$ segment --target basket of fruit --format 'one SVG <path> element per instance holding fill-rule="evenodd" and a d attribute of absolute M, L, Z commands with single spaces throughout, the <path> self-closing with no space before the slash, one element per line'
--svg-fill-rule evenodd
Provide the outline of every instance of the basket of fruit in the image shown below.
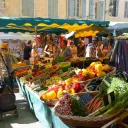
<path fill-rule="evenodd" d="M 75 83 L 74 83 L 70 85 L 66 85 L 66 83 L 63 83 L 59 84 L 55 86 L 51 87 L 46 91 L 41 94 L 40 95 L 40 99 L 45 102 L 48 106 L 55 106 L 59 99 L 63 94 L 64 93 L 69 93 L 71 95 L 75 95 L 79 96 L 83 94 L 81 93 L 83 93 L 85 89 L 84 90 L 84 86 L 83 84 Z"/>
<path fill-rule="evenodd" d="M 107 64 L 105 64 L 105 65 L 98 61 L 99 62 L 94 62 L 90 64 L 91 65 L 86 68 L 81 70 L 82 69 L 77 69 L 75 70 L 76 74 L 72 76 L 73 81 L 85 81 L 83 82 L 87 83 L 93 80 L 94 79 L 96 79 L 100 77 L 105 77 L 103 76 L 109 75 L 107 76 L 115 74 L 116 70 L 116 68 L 114 67 L 112 67 Z"/>

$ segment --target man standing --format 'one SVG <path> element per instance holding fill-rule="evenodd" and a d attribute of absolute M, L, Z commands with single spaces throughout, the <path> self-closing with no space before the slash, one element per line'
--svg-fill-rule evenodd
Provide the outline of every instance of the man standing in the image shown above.
<path fill-rule="evenodd" d="M 29 40 L 27 44 L 27 46 L 25 46 L 24 51 L 24 60 L 29 60 L 29 59 L 31 56 L 32 44 L 31 40 Z"/>

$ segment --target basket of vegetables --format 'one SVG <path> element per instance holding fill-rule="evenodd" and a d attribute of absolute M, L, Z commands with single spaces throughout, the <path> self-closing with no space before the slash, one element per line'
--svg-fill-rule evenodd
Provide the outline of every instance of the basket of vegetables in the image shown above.
<path fill-rule="evenodd" d="M 88 110 L 84 108 L 77 98 L 72 97 L 68 96 L 65 94 L 64 94 L 56 105 L 55 108 L 55 115 L 59 117 L 61 120 L 63 122 L 68 125 L 74 126 L 77 127 L 75 126 L 90 127 L 99 127 L 97 128 L 101 127 L 108 122 L 116 117 L 122 112 L 123 112 L 123 109 L 121 109 L 117 112 L 113 114 L 103 114 L 105 113 L 101 114 L 101 113 L 96 111 L 95 114 L 93 111 L 92 116 L 88 111 Z M 92 101 L 95 101 L 95 104 L 97 100 L 98 102 L 98 99 L 92 99 L 91 101 L 91 98 L 87 97 L 87 103 L 92 103 Z M 99 105 L 95 106 L 95 109 L 97 106 Z M 101 112 L 103 110 L 102 108 Z M 93 104 L 94 106 L 94 103 Z M 100 109 L 100 106 L 99 107 Z M 104 109 L 105 111 L 105 108 Z M 95 115 L 96 114 L 98 115 Z"/>
<path fill-rule="evenodd" d="M 82 110 L 85 111 L 82 113 L 84 113 L 83 115 L 77 111 L 78 109 L 74 111 L 74 102 L 72 102 L 72 98 L 69 97 L 71 96 L 61 97 L 61 98 L 55 107 L 55 114 L 66 124 L 74 126 L 94 127 L 101 127 L 115 118 L 123 112 L 124 112 L 128 104 L 128 82 L 125 80 L 119 77 L 115 76 L 106 76 L 102 81 L 99 87 L 99 93 L 92 99 L 85 104 L 84 105 Z M 112 93 L 114 93 L 114 98 L 113 98 L 109 95 Z M 105 99 L 106 95 L 109 99 L 106 103 Z M 79 106 L 80 107 L 82 105 L 75 104 L 75 106 Z M 66 101 L 66 98 L 67 99 L 69 100 Z M 64 106 L 68 106 L 68 110 L 67 107 Z M 64 100 L 62 100 L 63 98 Z"/>

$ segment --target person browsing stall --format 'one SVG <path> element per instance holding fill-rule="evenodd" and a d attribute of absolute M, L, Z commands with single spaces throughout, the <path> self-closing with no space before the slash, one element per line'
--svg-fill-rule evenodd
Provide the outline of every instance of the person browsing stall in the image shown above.
<path fill-rule="evenodd" d="M 77 56 L 77 48 L 74 43 L 75 42 L 71 41 L 70 44 L 71 53 L 73 58 L 76 58 Z"/>
<path fill-rule="evenodd" d="M 72 58 L 72 54 L 70 49 L 67 45 L 67 43 L 68 45 L 67 40 L 63 40 L 62 47 L 61 51 L 60 56 L 64 58 L 64 61 L 70 61 L 70 58 Z"/>
<path fill-rule="evenodd" d="M 14 84 L 12 75 L 13 69 L 12 68 L 12 64 L 16 64 L 18 61 L 17 60 L 11 52 L 9 52 L 9 48 L 7 44 L 8 43 L 2 43 L 0 46 L 1 51 L 0 54 L 0 77 L 1 75 L 3 82 L 4 80 L 4 84 L 5 86 L 8 85 L 13 89 L 14 88 Z"/>
<path fill-rule="evenodd" d="M 50 36 L 47 36 L 47 41 L 46 45 L 44 49 L 45 57 L 54 57 L 55 55 L 55 44 L 54 46 L 52 39 L 51 41 Z"/>
<path fill-rule="evenodd" d="M 24 60 L 29 60 L 31 56 L 32 44 L 32 43 L 30 39 L 24 49 Z"/>
<path fill-rule="evenodd" d="M 80 41 L 77 48 L 78 54 L 77 56 L 80 57 L 84 57 L 85 55 L 85 46 L 82 40 L 80 40 Z"/>

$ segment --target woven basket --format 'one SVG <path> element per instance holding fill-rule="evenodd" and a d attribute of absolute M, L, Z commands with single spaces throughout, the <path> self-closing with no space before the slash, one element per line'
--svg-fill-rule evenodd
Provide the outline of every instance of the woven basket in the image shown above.
<path fill-rule="evenodd" d="M 85 88 L 86 92 L 88 92 L 90 94 L 95 96 L 96 95 L 100 92 L 98 91 L 92 91 L 88 90 L 87 86 L 88 86 L 89 83 L 93 80 L 99 79 L 97 78 L 99 77 L 94 77 L 96 78 L 86 80 L 84 83 L 85 85 L 86 83 Z M 115 67 L 111 67 L 113 70 L 109 73 L 106 75 L 110 76 L 115 74 L 116 72 L 116 68 Z"/>
<path fill-rule="evenodd" d="M 55 106 L 56 104 L 59 100 L 60 99 L 50 100 L 45 100 L 41 98 L 41 96 L 47 92 L 46 90 L 45 92 L 41 93 L 40 96 L 40 100 L 44 101 L 48 106 Z M 81 92 L 73 94 L 73 95 L 77 95 L 79 97 L 83 95 L 84 93 L 85 95 L 85 90 L 84 88 Z"/>
<path fill-rule="evenodd" d="M 84 117 L 74 116 L 64 115 L 60 114 L 55 111 L 55 115 L 59 117 L 63 123 L 67 124 L 65 125 L 78 126 L 82 126 L 87 128 L 92 127 L 98 128 L 102 127 L 102 126 L 110 121 L 116 117 L 125 110 L 123 109 L 121 109 L 112 115 L 102 115 L 95 117 L 88 117 L 90 116 Z"/>

